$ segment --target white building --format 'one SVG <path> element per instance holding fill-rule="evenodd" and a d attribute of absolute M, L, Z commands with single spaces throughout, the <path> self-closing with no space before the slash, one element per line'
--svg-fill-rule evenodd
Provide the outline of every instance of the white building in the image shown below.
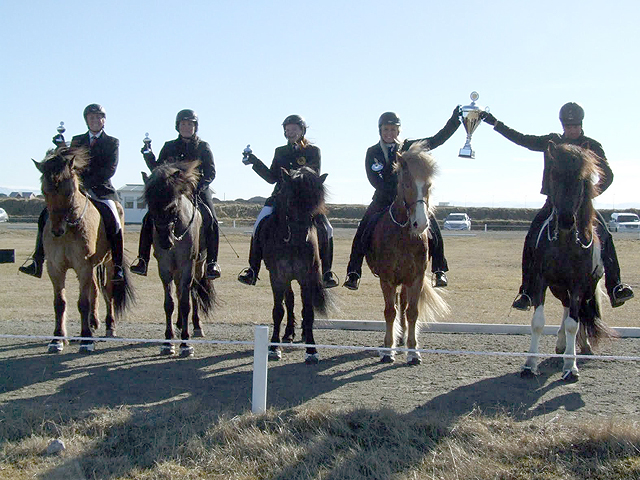
<path fill-rule="evenodd" d="M 132 223 L 141 223 L 144 216 L 147 212 L 147 206 L 143 196 L 144 185 L 140 184 L 126 184 L 126 185 L 117 190 L 124 209 L 125 219 L 125 223 L 129 224 Z"/>

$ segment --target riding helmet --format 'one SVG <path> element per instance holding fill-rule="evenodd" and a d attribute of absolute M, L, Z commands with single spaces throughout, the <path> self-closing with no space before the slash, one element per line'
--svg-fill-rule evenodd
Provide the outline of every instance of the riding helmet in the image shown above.
<path fill-rule="evenodd" d="M 177 113 L 176 119 L 175 126 L 176 131 L 179 131 L 179 127 L 180 121 L 185 120 L 189 120 L 195 122 L 196 133 L 198 129 L 198 117 L 195 111 L 191 109 L 184 109 Z"/>
<path fill-rule="evenodd" d="M 569 102 L 562 106 L 559 113 L 559 119 L 563 125 L 581 125 L 584 118 L 584 111 L 581 106 L 574 102 Z"/>
<path fill-rule="evenodd" d="M 384 112 L 380 117 L 378 123 L 378 127 L 380 128 L 384 125 L 395 125 L 399 127 L 402 126 L 399 117 L 393 112 Z"/>
<path fill-rule="evenodd" d="M 306 133 L 307 125 L 305 121 L 301 116 L 293 114 L 286 117 L 282 124 L 283 128 L 287 125 L 292 124 L 294 124 L 299 125 L 302 130 L 303 137 Z"/>
<path fill-rule="evenodd" d="M 88 104 L 90 105 L 86 106 L 83 112 L 83 118 L 84 118 L 86 123 L 86 121 L 87 115 L 91 113 L 100 114 L 102 114 L 105 118 L 106 116 L 106 110 L 101 105 L 97 104 Z"/>

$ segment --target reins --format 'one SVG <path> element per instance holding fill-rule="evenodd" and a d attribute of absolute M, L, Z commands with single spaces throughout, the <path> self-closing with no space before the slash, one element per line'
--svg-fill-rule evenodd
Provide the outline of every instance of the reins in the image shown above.
<path fill-rule="evenodd" d="M 406 200 L 403 200 L 407 217 L 407 219 L 403 224 L 397 221 L 393 214 L 393 207 L 395 203 L 395 199 L 392 203 L 388 208 L 391 220 L 397 225 L 403 228 L 408 225 L 410 217 L 410 209 L 411 207 L 420 203 L 427 205 L 427 203 L 424 199 L 420 199 L 410 204 L 407 204 Z"/>
<path fill-rule="evenodd" d="M 69 220 L 69 215 L 65 216 L 65 222 L 70 226 L 77 226 L 82 220 L 87 210 L 89 202 L 89 196 L 85 194 L 84 193 L 85 198 L 85 202 L 81 215 L 77 219 L 73 221 Z"/>
<path fill-rule="evenodd" d="M 197 204 L 198 201 L 196 197 L 192 203 L 193 208 L 192 210 L 192 214 L 188 224 L 186 225 L 185 229 L 181 235 L 176 235 L 175 232 L 175 221 L 174 224 L 174 228 L 172 229 L 172 233 L 176 241 L 181 241 L 190 229 L 194 221 L 195 215 L 195 213 L 198 207 Z"/>

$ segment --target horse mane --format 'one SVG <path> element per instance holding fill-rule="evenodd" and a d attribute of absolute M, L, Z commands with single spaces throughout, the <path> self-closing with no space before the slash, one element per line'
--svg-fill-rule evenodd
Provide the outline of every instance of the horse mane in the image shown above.
<path fill-rule="evenodd" d="M 90 153 L 88 148 L 84 147 L 61 147 L 63 148 L 52 149 L 48 150 L 43 161 L 38 164 L 38 169 L 42 174 L 41 181 L 44 192 L 46 184 L 51 184 L 56 185 L 63 181 L 68 179 L 74 175 L 80 175 L 90 162 Z"/>
<path fill-rule="evenodd" d="M 426 140 L 413 143 L 408 150 L 398 154 L 397 159 L 394 163 L 393 170 L 398 175 L 398 192 L 401 192 L 401 183 L 403 180 L 402 171 L 405 166 L 412 178 L 425 181 L 430 186 L 432 182 L 432 178 L 438 174 L 438 168 L 435 160 L 428 147 L 428 143 Z M 429 213 L 433 213 L 434 207 L 430 203 L 428 207 Z"/>
<path fill-rule="evenodd" d="M 198 169 L 201 161 L 192 161 L 172 162 L 168 161 L 156 167 L 153 171 L 151 175 L 145 183 L 144 196 L 149 206 L 163 206 L 182 195 L 190 196 L 191 197 L 196 190 L 200 177 L 200 173 Z"/>
<path fill-rule="evenodd" d="M 570 175 L 581 180 L 585 181 L 585 188 L 588 198 L 593 199 L 601 193 L 596 184 L 592 181 L 594 177 L 602 177 L 603 173 L 599 165 L 599 156 L 592 151 L 576 145 L 568 144 L 561 144 L 556 147 L 558 152 L 558 156 L 562 156 L 562 160 L 556 164 L 556 170 L 561 174 L 569 176 Z"/>
<path fill-rule="evenodd" d="M 283 186 L 278 193 L 281 201 L 285 195 L 296 199 L 296 205 L 300 211 L 308 212 L 313 216 L 320 214 L 327 214 L 327 209 L 325 204 L 326 198 L 326 188 L 317 173 L 309 167 L 305 166 L 288 172 L 289 178 L 285 178 L 283 182 Z"/>

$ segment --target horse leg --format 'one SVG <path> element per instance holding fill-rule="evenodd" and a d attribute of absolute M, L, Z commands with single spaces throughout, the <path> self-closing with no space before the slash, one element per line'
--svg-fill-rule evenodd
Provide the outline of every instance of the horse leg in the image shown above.
<path fill-rule="evenodd" d="M 296 322 L 294 308 L 294 293 L 290 284 L 289 287 L 286 291 L 284 300 L 286 309 L 287 317 L 287 321 L 285 331 L 281 342 L 293 342 L 295 335 L 295 326 Z M 305 342 L 304 336 L 302 341 Z"/>
<path fill-rule="evenodd" d="M 113 284 L 111 282 L 110 277 L 108 277 L 104 266 L 101 265 L 96 268 L 96 281 L 101 294 L 105 302 L 106 309 L 105 324 L 106 329 L 105 334 L 106 337 L 116 337 L 116 328 L 114 310 Z M 95 329 L 99 328 L 96 324 Z"/>
<path fill-rule="evenodd" d="M 396 287 L 381 279 L 380 282 L 385 304 L 384 313 L 386 325 L 386 331 L 384 339 L 384 348 L 395 348 L 395 343 L 394 326 L 396 315 Z M 395 359 L 395 351 L 385 351 L 380 351 L 381 363 L 393 363 Z"/>
<path fill-rule="evenodd" d="M 531 340 L 529 353 L 537 354 L 539 351 L 539 342 L 545 325 L 544 304 L 541 304 L 535 308 L 531 323 Z M 529 356 L 527 359 L 521 370 L 521 377 L 530 377 L 538 374 L 538 357 L 534 356 Z"/>
<path fill-rule="evenodd" d="M 313 293 L 312 286 L 306 283 L 301 286 L 302 308 L 302 324 L 304 343 L 311 345 L 315 345 L 315 342 L 313 334 L 314 312 L 313 305 Z M 319 363 L 319 355 L 317 349 L 314 347 L 307 347 L 305 353 L 305 364 L 315 364 Z"/>
<path fill-rule="evenodd" d="M 285 295 L 286 289 L 290 287 L 290 283 L 288 286 L 280 283 L 276 283 L 272 275 L 271 278 L 271 282 L 274 304 L 272 311 L 273 329 L 271 340 L 272 343 L 280 343 L 280 329 L 282 320 L 284 316 L 284 311 L 283 302 Z M 277 346 L 270 346 L 268 357 L 271 360 L 280 360 L 282 357 L 281 349 Z"/>
<path fill-rule="evenodd" d="M 54 293 L 54 300 L 55 326 L 53 336 L 66 337 L 66 306 L 65 283 L 65 272 L 52 271 L 54 270 L 48 266 L 49 275 L 52 282 Z M 66 341 L 55 339 L 48 344 L 48 353 L 59 353 L 63 351 Z"/>
<path fill-rule="evenodd" d="M 187 280 L 183 279 L 179 288 L 178 302 L 179 316 L 179 322 L 181 326 L 181 339 L 184 341 L 189 339 L 189 324 L 190 302 L 191 296 L 190 296 L 192 280 L 191 279 Z M 193 356 L 194 352 L 194 349 L 192 345 L 183 342 L 180 346 L 180 356 L 184 358 Z"/>
<path fill-rule="evenodd" d="M 569 313 L 564 323 L 565 334 L 566 338 L 566 347 L 564 351 L 564 355 L 576 355 L 576 338 L 579 326 L 578 317 L 580 298 L 572 296 L 571 301 L 571 305 L 569 308 Z M 578 379 L 579 375 L 576 358 L 564 358 L 562 380 L 567 381 L 575 381 Z"/>
<path fill-rule="evenodd" d="M 78 302 L 78 308 L 81 318 L 81 337 L 89 338 L 93 338 L 92 327 L 92 322 L 97 322 L 97 310 L 98 296 L 96 280 L 93 274 L 93 269 L 90 267 L 81 272 L 77 272 L 80 280 L 79 285 L 80 294 Z M 80 345 L 79 352 L 87 354 L 93 352 L 95 348 L 95 344 L 93 340 L 82 340 Z"/>
<path fill-rule="evenodd" d="M 409 288 L 403 285 L 403 291 L 407 290 L 404 295 L 406 304 L 402 306 L 406 311 L 406 319 L 408 326 L 406 333 L 407 339 L 407 348 L 415 351 L 409 351 L 407 355 L 407 364 L 412 365 L 419 365 L 421 362 L 421 354 L 414 350 L 418 348 L 417 333 L 417 324 L 419 313 L 419 304 L 422 288 L 422 284 L 424 280 L 424 274 L 420 279 L 416 280 Z"/>
<path fill-rule="evenodd" d="M 164 308 L 166 320 L 165 340 L 174 340 L 174 333 L 172 321 L 172 316 L 174 308 L 174 301 L 172 297 L 172 285 L 171 280 L 167 281 L 163 279 L 164 299 Z M 160 352 L 161 355 L 171 355 L 175 353 L 175 349 L 174 344 L 170 342 L 166 342 L 161 345 Z"/>
<path fill-rule="evenodd" d="M 408 331 L 407 324 L 408 289 L 403 285 L 400 291 L 397 295 L 396 302 L 398 309 L 397 318 L 398 322 L 394 324 L 397 346 L 403 346 L 407 345 L 407 335 Z"/>
<path fill-rule="evenodd" d="M 565 324 L 566 320 L 569 315 L 569 308 L 564 306 L 562 320 L 557 333 L 557 338 L 555 350 L 556 354 L 563 354 L 566 349 L 567 340 L 566 335 Z"/>
<path fill-rule="evenodd" d="M 192 318 L 193 332 L 193 338 L 200 338 L 205 337 L 200 323 L 199 312 L 199 308 L 197 300 L 197 296 L 196 287 L 192 286 L 191 292 L 192 310 L 191 314 Z"/>

